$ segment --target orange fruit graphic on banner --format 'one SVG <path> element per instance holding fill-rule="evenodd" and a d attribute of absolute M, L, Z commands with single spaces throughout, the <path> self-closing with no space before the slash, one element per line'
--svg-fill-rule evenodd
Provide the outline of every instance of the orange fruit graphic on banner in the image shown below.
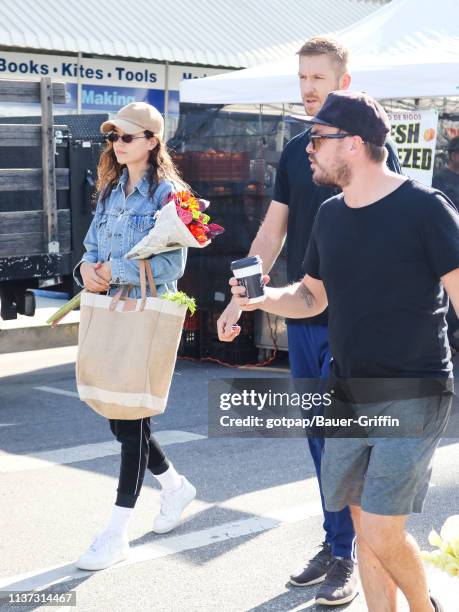
<path fill-rule="evenodd" d="M 428 142 L 429 141 L 433 140 L 435 137 L 435 129 L 433 128 L 426 128 L 424 132 L 424 140 Z"/>

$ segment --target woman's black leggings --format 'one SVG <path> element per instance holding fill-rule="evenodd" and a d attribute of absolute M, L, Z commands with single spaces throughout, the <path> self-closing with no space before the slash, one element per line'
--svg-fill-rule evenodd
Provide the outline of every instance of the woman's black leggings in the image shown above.
<path fill-rule="evenodd" d="M 129 508 L 134 507 L 142 486 L 146 468 L 156 475 L 162 474 L 168 469 L 169 463 L 162 449 L 150 432 L 150 417 L 136 420 L 118 420 L 110 419 L 110 429 L 121 444 L 121 462 L 118 487 L 117 492 L 116 505 Z"/>

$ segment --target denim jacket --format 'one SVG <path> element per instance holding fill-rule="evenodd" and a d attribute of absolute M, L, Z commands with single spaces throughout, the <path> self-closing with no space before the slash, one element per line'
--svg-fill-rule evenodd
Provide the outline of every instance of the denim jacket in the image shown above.
<path fill-rule="evenodd" d="M 161 180 L 152 197 L 148 196 L 148 182 L 145 177 L 140 180 L 127 198 L 125 194 L 125 189 L 128 178 L 128 172 L 125 168 L 116 187 L 104 202 L 98 201 L 93 220 L 84 241 L 86 251 L 81 260 L 74 269 L 74 278 L 79 285 L 83 286 L 79 268 L 82 262 L 96 263 L 110 261 L 112 274 L 110 294 L 113 294 L 118 286 L 134 285 L 129 297 L 140 297 L 140 286 L 138 260 L 127 260 L 123 256 L 145 236 L 155 224 L 154 214 L 166 201 L 169 194 L 177 189 L 171 181 Z M 156 255 L 149 259 L 157 291 L 159 295 L 168 291 L 176 291 L 178 279 L 183 275 L 186 261 L 187 249 L 183 248 Z"/>

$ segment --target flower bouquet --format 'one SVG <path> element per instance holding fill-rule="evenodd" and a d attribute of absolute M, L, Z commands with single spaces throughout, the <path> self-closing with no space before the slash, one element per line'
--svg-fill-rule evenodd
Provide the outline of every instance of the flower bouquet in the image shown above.
<path fill-rule="evenodd" d="M 224 232 L 224 228 L 214 223 L 210 223 L 210 217 L 204 212 L 209 205 L 208 201 L 197 198 L 187 191 L 170 194 L 166 203 L 155 215 L 155 225 L 146 236 L 124 256 L 128 259 L 140 259 L 147 258 L 153 255 L 182 247 L 203 248 L 209 244 L 213 238 Z"/>
<path fill-rule="evenodd" d="M 170 194 L 166 203 L 155 215 L 155 225 L 146 236 L 124 256 L 128 259 L 146 259 L 153 255 L 183 247 L 203 248 L 209 244 L 213 238 L 224 232 L 224 228 L 214 223 L 209 223 L 210 217 L 204 212 L 209 205 L 208 201 L 197 198 L 187 191 Z M 55 326 L 72 310 L 80 306 L 81 291 L 49 318 L 46 323 Z M 194 300 L 182 292 L 167 294 L 163 298 L 185 303 L 193 314 L 195 309 Z"/>
<path fill-rule="evenodd" d="M 446 520 L 439 534 L 434 530 L 430 532 L 428 540 L 431 545 L 437 547 L 437 550 L 431 552 L 425 551 L 420 552 L 423 560 L 446 572 L 453 577 L 459 577 L 459 515 L 453 515 Z"/>

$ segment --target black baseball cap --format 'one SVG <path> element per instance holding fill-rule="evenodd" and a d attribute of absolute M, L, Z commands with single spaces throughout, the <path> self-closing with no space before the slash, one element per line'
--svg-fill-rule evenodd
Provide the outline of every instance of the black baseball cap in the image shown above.
<path fill-rule="evenodd" d="M 355 92 L 344 90 L 330 92 L 316 116 L 308 116 L 304 119 L 307 123 L 335 127 L 351 134 L 360 136 L 363 141 L 372 143 L 380 146 L 384 145 L 387 135 L 390 131 L 391 126 L 386 112 L 378 102 L 363 92 Z"/>

